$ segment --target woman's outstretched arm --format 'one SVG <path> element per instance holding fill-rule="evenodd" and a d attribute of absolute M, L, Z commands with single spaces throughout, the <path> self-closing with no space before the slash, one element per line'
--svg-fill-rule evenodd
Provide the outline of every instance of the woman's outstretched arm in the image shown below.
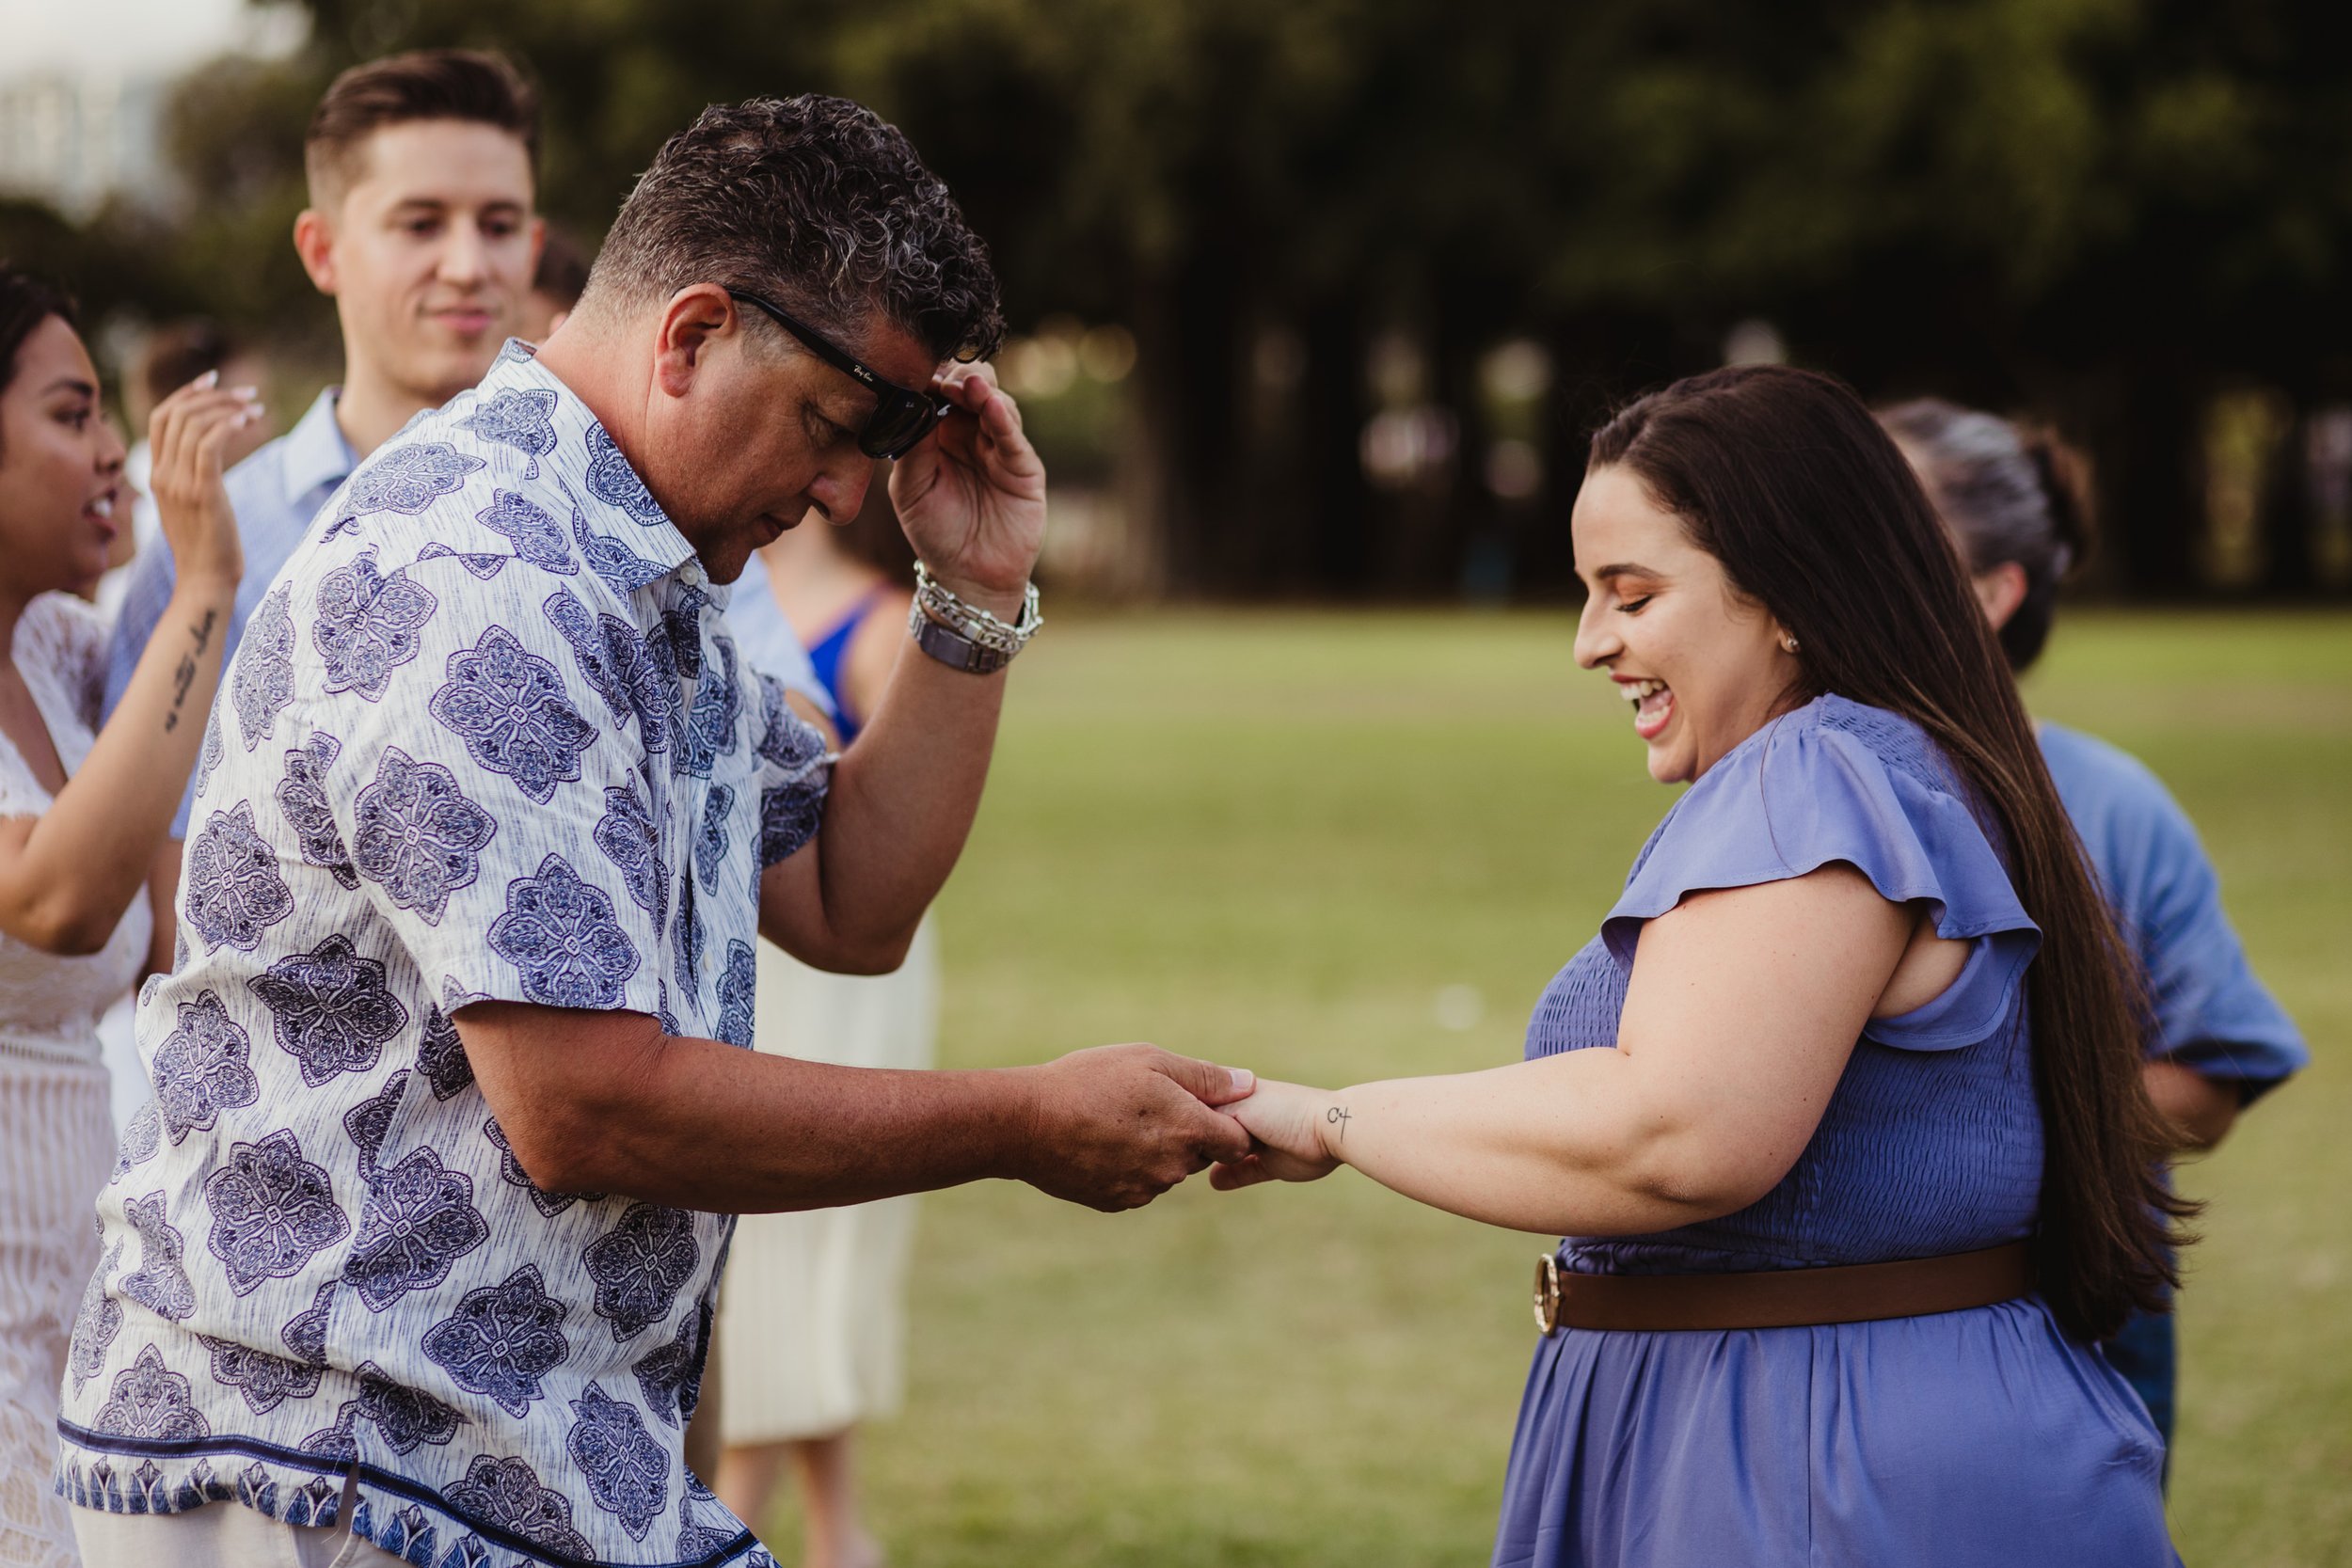
<path fill-rule="evenodd" d="M 1640 1234 L 1716 1217 L 1756 1202 L 1785 1176 L 1814 1133 L 1865 1022 L 1924 1004 L 1957 974 L 1965 944 L 1914 935 L 1918 911 L 1885 900 L 1859 872 L 1837 864 L 1794 879 L 1697 895 L 1644 927 L 1615 1049 L 1586 1049 L 1481 1072 L 1374 1083 L 1332 1093 L 1269 1082 L 1232 1110 L 1264 1148 L 1247 1162 L 1218 1168 L 1214 1182 L 1224 1189 L 1270 1179 L 1310 1180 L 1344 1162 L 1406 1196 L 1485 1223 L 1551 1235 Z"/>
<path fill-rule="evenodd" d="M 223 389 L 199 382 L 160 404 L 151 428 L 155 499 L 177 567 L 174 593 L 120 702 L 82 764 L 41 816 L 0 819 L 0 930 L 48 953 L 88 954 L 104 946 L 131 901 L 148 886 L 157 851 L 193 767 L 220 673 L 227 629 L 242 568 L 241 550 L 222 479 L 221 448 L 227 436 L 255 412 L 248 389 Z"/>

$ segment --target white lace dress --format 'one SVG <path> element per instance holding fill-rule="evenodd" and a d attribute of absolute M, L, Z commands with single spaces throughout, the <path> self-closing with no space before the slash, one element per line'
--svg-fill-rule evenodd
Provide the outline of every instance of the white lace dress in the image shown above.
<path fill-rule="evenodd" d="M 115 1138 L 96 1021 L 137 979 L 149 944 L 151 913 L 144 895 L 134 900 L 103 950 L 88 957 L 57 958 L 0 932 L 0 1568 L 72 1568 L 77 1561 L 68 1510 L 52 1490 L 56 1449 L 56 1422 L 72 1324 L 82 1294 L 97 1264 L 93 1198 L 114 1162 Z M 78 769 L 93 741 L 105 644 L 103 624 L 82 601 L 53 593 L 32 600 L 19 620 L 13 645 L 14 661 L 40 709 L 66 773 Z M 53 801 L 12 743 L 0 733 L 0 817 L 42 815 Z"/>

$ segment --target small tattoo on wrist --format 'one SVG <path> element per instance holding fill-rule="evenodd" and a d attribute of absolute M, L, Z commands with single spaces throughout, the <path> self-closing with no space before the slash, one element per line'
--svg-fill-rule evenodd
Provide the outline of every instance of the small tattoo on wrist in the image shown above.
<path fill-rule="evenodd" d="M 192 651 L 183 656 L 174 668 L 174 696 L 171 708 L 166 717 L 164 727 L 167 734 L 174 730 L 197 673 L 197 659 L 207 648 L 217 620 L 217 611 L 208 608 L 201 622 L 189 627 L 195 642 Z"/>
<path fill-rule="evenodd" d="M 1327 1109 L 1326 1121 L 1336 1129 L 1334 1135 L 1335 1140 L 1343 1141 L 1346 1125 L 1352 1117 L 1352 1113 L 1341 1105 L 1333 1104 Z"/>

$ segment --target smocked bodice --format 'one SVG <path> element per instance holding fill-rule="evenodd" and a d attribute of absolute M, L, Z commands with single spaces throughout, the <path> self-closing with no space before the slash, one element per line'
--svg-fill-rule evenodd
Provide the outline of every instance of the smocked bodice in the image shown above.
<path fill-rule="evenodd" d="M 1940 934 L 1971 942 L 1967 967 L 1945 995 L 1908 1015 L 1873 1022 L 1860 1040 L 1810 1143 L 1783 1180 L 1758 1203 L 1721 1218 L 1648 1236 L 1567 1240 L 1562 1256 L 1582 1272 L 1691 1273 L 1865 1262 L 1970 1250 L 2025 1237 L 2036 1213 L 2043 1149 L 2022 975 L 2039 937 L 2010 891 L 1994 838 L 1930 737 L 1897 717 L 1830 696 L 1774 722 L 1721 761 L 1676 804 L 1637 859 L 1624 895 L 1597 937 L 1559 972 L 1535 1007 L 1525 1043 L 1529 1058 L 1615 1044 L 1640 926 L 1693 891 L 1756 884 L 1842 862 L 1862 870 L 1886 896 L 1934 908 Z"/>

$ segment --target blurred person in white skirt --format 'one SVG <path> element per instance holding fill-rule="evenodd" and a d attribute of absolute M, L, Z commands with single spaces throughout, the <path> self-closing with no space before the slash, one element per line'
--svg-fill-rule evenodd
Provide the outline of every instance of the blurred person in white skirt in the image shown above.
<path fill-rule="evenodd" d="M 871 1568 L 884 1554 L 863 1518 L 853 1453 L 859 1425 L 898 1411 L 904 1388 L 904 1277 L 914 1234 L 915 1199 L 909 1196 L 854 1207 L 742 1216 L 736 1231 L 720 1310 L 717 1352 L 718 1421 L 723 1450 L 715 1486 L 722 1500 L 756 1528 L 769 1516 L 784 1471 L 796 1474 L 803 1505 L 803 1568 Z M 755 555 L 734 590 L 727 616 L 748 663 L 806 691 L 847 748 L 872 716 L 906 637 L 914 557 L 888 507 L 875 499 L 857 520 L 834 528 L 812 516 Z M 817 972 L 765 941 L 758 944 L 755 1046 L 759 1051 L 864 1068 L 925 1069 L 933 1065 L 938 1005 L 938 958 L 934 922 L 927 915 L 900 969 L 870 978 Z"/>

